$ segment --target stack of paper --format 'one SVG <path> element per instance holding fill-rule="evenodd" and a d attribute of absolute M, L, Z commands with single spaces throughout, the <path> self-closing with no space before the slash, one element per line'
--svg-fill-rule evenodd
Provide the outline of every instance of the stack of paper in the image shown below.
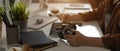
<path fill-rule="evenodd" d="M 51 17 L 45 16 L 35 15 L 30 17 L 29 16 L 28 23 L 28 28 L 33 29 L 39 29 L 53 22 L 57 20 L 57 17 Z M 39 24 L 38 25 L 36 20 L 38 19 L 42 19 L 43 21 L 43 23 Z"/>

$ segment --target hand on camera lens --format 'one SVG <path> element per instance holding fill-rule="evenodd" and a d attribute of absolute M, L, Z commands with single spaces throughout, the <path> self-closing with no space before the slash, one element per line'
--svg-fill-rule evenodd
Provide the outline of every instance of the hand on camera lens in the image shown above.
<path fill-rule="evenodd" d="M 86 40 L 86 37 L 79 32 L 74 30 L 75 34 L 74 35 L 70 35 L 64 34 L 64 37 L 70 45 L 75 46 L 84 46 L 86 42 L 85 38 Z"/>

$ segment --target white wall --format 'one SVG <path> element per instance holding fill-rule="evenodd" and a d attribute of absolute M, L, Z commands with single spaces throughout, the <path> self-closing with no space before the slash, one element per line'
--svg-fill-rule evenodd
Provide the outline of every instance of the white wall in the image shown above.
<path fill-rule="evenodd" d="M 15 4 L 19 3 L 20 1 L 22 3 L 27 7 L 31 4 L 32 0 L 15 0 Z"/>
<path fill-rule="evenodd" d="M 19 0 L 15 0 L 15 3 L 14 4 L 20 3 L 19 2 Z"/>
<path fill-rule="evenodd" d="M 18 1 L 22 3 L 27 7 L 31 4 L 32 0 L 20 0 Z"/>
<path fill-rule="evenodd" d="M 0 0 L 0 5 L 4 5 L 2 3 L 2 0 Z"/>

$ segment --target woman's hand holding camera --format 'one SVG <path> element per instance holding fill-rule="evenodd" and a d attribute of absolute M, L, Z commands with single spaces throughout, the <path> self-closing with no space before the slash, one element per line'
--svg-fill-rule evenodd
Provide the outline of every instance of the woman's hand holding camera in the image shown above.
<path fill-rule="evenodd" d="M 70 45 L 75 46 L 84 46 L 86 43 L 86 37 L 79 32 L 74 30 L 75 34 L 74 35 L 70 35 L 64 34 L 64 38 L 68 41 L 69 44 L 70 42 Z"/>

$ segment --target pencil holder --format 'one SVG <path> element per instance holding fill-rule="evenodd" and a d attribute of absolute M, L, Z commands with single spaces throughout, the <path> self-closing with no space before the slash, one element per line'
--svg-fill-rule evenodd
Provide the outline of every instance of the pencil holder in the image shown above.
<path fill-rule="evenodd" d="M 2 36 L 2 27 L 3 23 L 2 25 L 2 19 L 0 17 L 0 39 Z"/>
<path fill-rule="evenodd" d="M 19 26 L 17 25 L 13 25 L 15 26 L 6 27 L 7 39 L 7 43 L 8 45 L 13 44 L 19 44 L 20 40 L 20 33 Z"/>

